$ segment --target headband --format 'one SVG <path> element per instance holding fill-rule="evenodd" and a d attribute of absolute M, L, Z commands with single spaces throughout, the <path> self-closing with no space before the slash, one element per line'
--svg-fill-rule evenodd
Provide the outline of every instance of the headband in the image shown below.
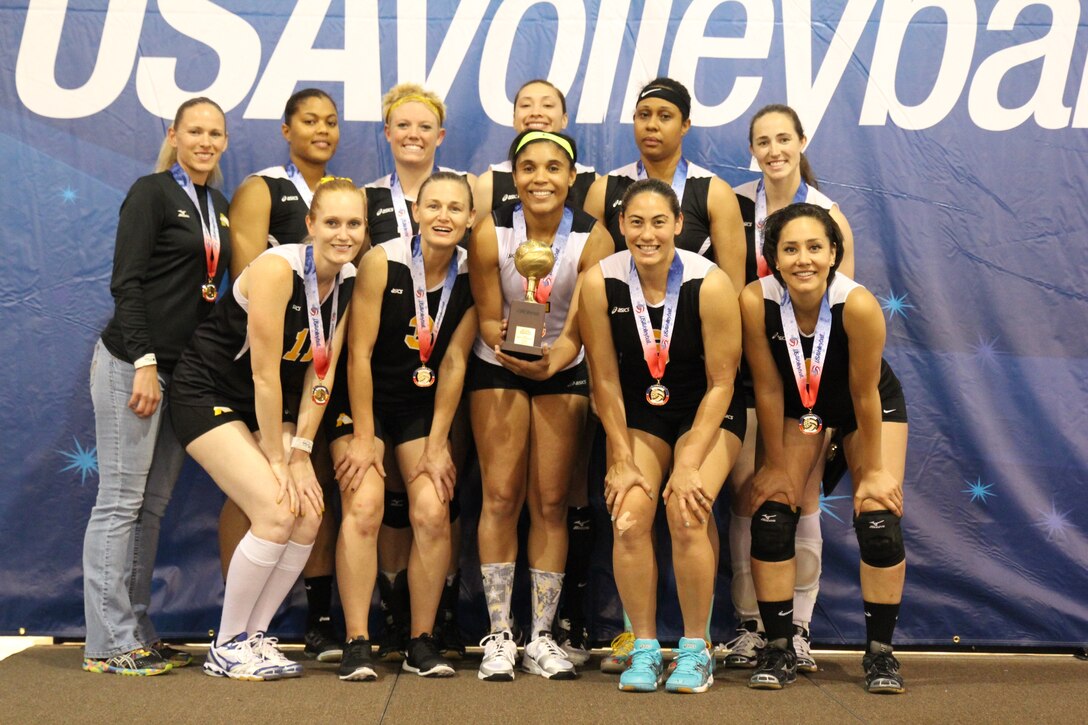
<path fill-rule="evenodd" d="M 404 104 L 411 102 L 418 102 L 428 107 L 437 117 L 441 126 L 443 124 L 445 112 L 443 108 L 433 100 L 423 95 L 414 93 L 402 97 L 391 103 L 385 117 L 387 123 L 393 110 Z"/>
<path fill-rule="evenodd" d="M 535 141 L 543 140 L 547 140 L 552 142 L 559 146 L 566 152 L 573 162 L 575 159 L 575 154 L 569 141 L 563 137 L 553 133 L 544 131 L 531 131 L 524 136 L 518 144 L 514 152 L 514 157 L 528 144 Z"/>
<path fill-rule="evenodd" d="M 353 180 L 349 177 L 333 176 L 324 176 L 319 180 L 318 185 L 336 181 L 345 181 L 353 184 Z"/>
<path fill-rule="evenodd" d="M 641 101 L 649 97 L 655 97 L 673 104 L 679 108 L 684 119 L 688 118 L 690 114 L 690 102 L 686 100 L 683 96 L 673 89 L 665 86 L 655 85 L 643 89 L 639 95 L 638 101 Z"/>

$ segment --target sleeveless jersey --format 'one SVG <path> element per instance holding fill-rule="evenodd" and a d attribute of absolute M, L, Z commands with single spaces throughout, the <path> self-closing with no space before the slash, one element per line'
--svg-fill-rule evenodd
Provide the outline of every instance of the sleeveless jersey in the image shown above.
<path fill-rule="evenodd" d="M 762 250 L 756 250 L 755 208 L 758 183 L 757 179 L 734 188 L 740 210 L 745 232 L 746 248 L 745 285 L 758 279 L 757 268 L 757 255 L 762 256 Z M 809 184 L 804 202 L 816 205 L 828 210 L 836 203 Z"/>
<path fill-rule="evenodd" d="M 364 188 L 367 199 L 367 226 L 371 242 L 374 246 L 401 237 L 391 190 L 392 173 L 367 184 Z M 418 234 L 418 225 L 411 215 L 411 205 L 414 200 L 405 198 L 413 234 Z M 439 166 L 439 170 L 466 176 L 466 172 Z"/>
<path fill-rule="evenodd" d="M 512 166 L 509 160 L 494 164 L 489 167 L 492 172 L 492 191 L 491 208 L 496 209 L 505 204 L 518 201 L 518 197 L 516 188 L 513 181 Z M 594 168 L 575 163 L 576 178 L 568 193 L 566 204 L 573 208 L 582 209 L 589 189 L 596 179 L 596 173 Z"/>
<path fill-rule="evenodd" d="M 843 311 L 848 295 L 862 285 L 837 272 L 827 290 L 832 317 L 829 339 L 819 390 L 813 411 L 822 418 L 826 427 L 842 427 L 854 420 L 854 410 L 849 381 L 849 342 L 843 323 Z M 782 325 L 780 311 L 786 288 L 772 275 L 760 279 L 764 300 L 765 329 L 773 356 L 782 382 L 786 417 L 797 418 L 808 411 L 800 399 Z M 882 358 L 880 377 L 881 388 L 895 378 L 887 363 Z M 801 334 L 801 341 L 806 360 L 810 359 L 814 336 Z"/>
<path fill-rule="evenodd" d="M 714 174 L 708 170 L 688 161 L 688 176 L 681 205 L 684 220 L 682 232 L 676 239 L 676 248 L 697 253 L 713 261 L 714 257 L 710 241 L 710 217 L 708 209 L 709 188 Z M 604 222 L 614 241 L 617 252 L 626 250 L 626 242 L 620 230 L 619 219 L 623 195 L 628 187 L 638 179 L 636 162 L 608 172 L 604 210 Z"/>
<path fill-rule="evenodd" d="M 588 238 L 596 222 L 594 218 L 579 209 L 574 209 L 572 229 L 562 253 L 553 270 L 553 286 L 547 306 L 545 342 L 550 346 L 558 339 L 565 324 L 575 286 L 581 256 Z M 525 298 L 526 280 L 514 267 L 514 252 L 524 239 L 515 239 L 513 224 L 513 213 L 516 205 L 507 204 L 492 212 L 497 240 L 499 271 L 503 300 L 503 319 L 508 317 L 511 300 Z M 478 336 L 474 346 L 474 354 L 486 362 L 498 366 L 494 351 Z M 585 353 L 581 349 L 566 370 L 580 363 Z"/>
<path fill-rule="evenodd" d="M 382 299 L 379 328 L 371 359 L 374 406 L 408 405 L 433 406 L 436 387 L 419 388 L 412 381 L 413 372 L 421 365 L 417 332 L 417 323 L 410 266 L 411 246 L 410 240 L 398 238 L 380 245 L 387 255 L 388 276 Z M 458 273 L 435 344 L 427 364 L 433 371 L 438 371 L 453 334 L 465 314 L 473 305 L 467 269 L 467 251 L 460 247 L 455 250 L 458 262 Z M 431 325 L 438 309 L 442 288 L 441 283 L 426 294 Z"/>
<path fill-rule="evenodd" d="M 172 390 L 173 402 L 189 405 L 221 405 L 226 401 L 238 409 L 249 411 L 256 409 L 248 328 L 249 301 L 240 290 L 236 280 L 230 294 L 217 304 L 214 312 L 196 331 L 175 371 Z M 280 373 L 281 385 L 285 394 L 300 394 L 305 374 L 312 359 L 309 335 L 309 323 L 303 273 L 306 245 L 293 244 L 267 250 L 260 255 L 274 255 L 285 259 L 294 271 L 292 293 L 285 310 Z M 338 318 L 342 320 L 352 295 L 356 271 L 351 263 L 342 266 L 336 282 L 340 288 L 338 296 Z M 322 321 L 326 328 L 327 339 L 331 340 L 334 331 L 329 330 L 333 295 L 331 289 L 321 304 Z"/>
<path fill-rule="evenodd" d="M 699 303 L 701 286 L 706 276 L 716 265 L 695 253 L 677 249 L 684 266 L 667 366 L 661 382 L 670 390 L 669 408 L 698 407 L 707 389 L 704 348 Z M 625 250 L 608 257 L 600 262 L 604 278 L 609 319 L 618 362 L 620 382 L 625 398 L 644 399 L 646 388 L 655 383 L 644 357 L 642 342 L 632 304 L 629 283 L 631 256 L 629 251 Z M 664 307 L 663 303 L 647 306 L 656 339 L 660 342 L 660 328 Z"/>
<path fill-rule="evenodd" d="M 301 196 L 295 184 L 289 179 L 284 166 L 274 166 L 255 172 L 254 176 L 259 176 L 267 184 L 271 199 L 268 235 L 268 246 L 273 247 L 285 244 L 294 244 L 302 242 L 308 235 L 305 223 L 309 208 L 306 202 Z"/>

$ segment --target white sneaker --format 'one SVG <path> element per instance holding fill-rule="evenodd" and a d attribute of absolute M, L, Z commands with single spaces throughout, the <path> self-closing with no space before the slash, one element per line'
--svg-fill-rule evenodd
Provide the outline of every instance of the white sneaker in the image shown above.
<path fill-rule="evenodd" d="M 796 655 L 796 670 L 802 672 L 815 672 L 818 670 L 817 665 L 811 653 L 810 639 L 809 630 L 805 627 L 794 624 L 793 644 Z"/>
<path fill-rule="evenodd" d="M 268 637 L 262 632 L 258 632 L 250 638 L 251 648 L 256 655 L 263 659 L 266 664 L 276 667 L 277 671 L 273 676 L 265 676 L 265 679 L 281 679 L 301 676 L 303 672 L 302 665 L 287 658 L 278 648 L 278 639 L 274 637 Z"/>
<path fill-rule="evenodd" d="M 565 652 L 555 641 L 550 634 L 542 634 L 526 645 L 521 664 L 522 669 L 532 674 L 536 674 L 549 679 L 567 680 L 577 678 L 577 673 L 574 665 L 570 660 Z"/>
<path fill-rule="evenodd" d="M 512 681 L 514 677 L 514 670 L 517 654 L 517 647 L 509 630 L 490 634 L 479 643 L 484 649 L 484 655 L 478 673 L 478 679 L 489 681 Z"/>
<path fill-rule="evenodd" d="M 253 639 L 244 632 L 234 639 L 221 645 L 212 645 L 209 649 L 203 668 L 204 673 L 211 676 L 251 681 L 259 681 L 276 678 L 278 670 L 277 666 L 266 663 L 262 657 L 252 650 Z"/>

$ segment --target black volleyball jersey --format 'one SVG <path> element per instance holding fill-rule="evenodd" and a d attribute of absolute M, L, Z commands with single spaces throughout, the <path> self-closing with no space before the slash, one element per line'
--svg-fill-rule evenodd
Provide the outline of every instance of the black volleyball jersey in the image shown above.
<path fill-rule="evenodd" d="M 268 234 L 268 246 L 273 247 L 285 244 L 301 243 L 308 235 L 305 222 L 309 209 L 309 203 L 304 195 L 288 177 L 284 166 L 276 166 L 259 171 L 254 174 L 262 179 L 268 187 L 271 201 Z"/>
<path fill-rule="evenodd" d="M 757 268 L 757 256 L 762 256 L 762 249 L 756 250 L 755 208 L 759 179 L 734 187 L 734 191 L 739 205 L 745 233 L 746 245 L 745 285 L 758 279 Z M 813 204 L 829 210 L 834 206 L 835 202 L 818 190 L 807 184 L 803 202 Z"/>
<path fill-rule="evenodd" d="M 229 295 L 218 304 L 213 315 L 198 328 L 176 369 L 172 384 L 172 402 L 189 405 L 228 405 L 248 412 L 256 409 L 248 325 L 249 300 L 242 294 L 236 280 Z M 274 255 L 285 259 L 294 271 L 292 293 L 285 310 L 280 373 L 281 385 L 285 395 L 300 394 L 307 368 L 312 361 L 307 304 L 303 274 L 307 245 L 294 244 L 266 250 L 261 256 Z M 337 320 L 342 320 L 352 295 L 357 270 L 351 263 L 342 266 L 336 282 L 339 287 Z M 322 320 L 329 342 L 334 335 L 330 327 L 333 295 L 331 290 L 321 303 Z"/>
<path fill-rule="evenodd" d="M 681 207 L 684 219 L 682 232 L 676 239 L 677 248 L 696 253 L 714 261 L 710 238 L 710 215 L 708 209 L 709 190 L 714 174 L 708 170 L 688 161 L 688 172 Z M 620 209 L 625 190 L 638 179 L 637 162 L 608 172 L 604 210 L 605 224 L 614 241 L 617 252 L 626 250 L 626 243 L 619 226 Z"/>
<path fill-rule="evenodd" d="M 114 299 L 114 314 L 100 337 L 111 355 L 130 363 L 149 353 L 155 353 L 160 371 L 171 373 L 197 326 L 212 312 L 215 305 L 202 297 L 201 288 L 207 280 L 208 267 L 201 220 L 207 213 L 207 199 L 210 194 L 215 218 L 205 220 L 206 224 L 218 226 L 220 241 L 220 254 L 213 283 L 218 286 L 229 268 L 231 249 L 227 199 L 213 187 L 196 186 L 199 210 L 168 170 L 140 178 L 133 184 L 120 208 L 110 290 Z"/>
<path fill-rule="evenodd" d="M 417 333 L 417 319 L 410 265 L 411 240 L 399 238 L 379 245 L 387 257 L 387 282 L 383 293 L 379 327 L 371 358 L 374 405 L 383 407 L 397 405 L 432 405 L 437 387 L 419 388 L 412 381 L 413 372 L 421 366 Z M 426 366 L 437 373 L 455 330 L 473 303 L 469 282 L 466 249 L 456 247 L 458 272 L 438 335 Z M 433 326 L 445 278 L 443 282 L 427 292 L 429 324 Z"/>
<path fill-rule="evenodd" d="M 693 252 L 676 249 L 683 264 L 683 273 L 667 366 L 661 381 L 670 391 L 669 407 L 698 406 L 707 390 L 707 379 L 699 300 L 702 282 L 715 264 Z M 632 305 L 629 281 L 631 254 L 625 250 L 608 257 L 600 262 L 604 278 L 610 325 L 618 360 L 620 382 L 624 397 L 644 398 L 646 389 L 655 382 L 644 357 L 643 346 Z M 664 307 L 663 303 L 649 306 L 649 315 L 654 328 L 655 340 L 660 341 L 660 327 Z"/>
<path fill-rule="evenodd" d="M 848 295 L 862 285 L 837 272 L 827 290 L 832 317 L 831 327 L 823 371 L 813 412 L 820 416 L 827 427 L 839 427 L 850 424 L 855 418 L 853 403 L 849 382 L 849 341 L 843 323 L 843 311 Z M 772 275 L 760 279 L 764 300 L 765 329 L 773 356 L 782 382 L 786 417 L 798 418 L 807 412 L 807 408 L 802 405 L 795 378 L 781 319 L 781 306 L 786 288 Z M 889 365 L 881 359 L 880 387 L 884 388 L 896 378 Z M 810 360 L 814 336 L 801 334 L 801 342 L 806 361 Z"/>
<path fill-rule="evenodd" d="M 367 200 L 367 227 L 372 246 L 402 237 L 399 227 L 391 190 L 392 173 L 368 183 L 364 188 Z M 411 206 L 414 200 L 405 198 L 407 210 L 413 236 L 418 233 L 418 225 L 411 213 Z M 439 166 L 438 170 L 466 176 L 466 172 Z"/>
<path fill-rule="evenodd" d="M 505 204 L 516 202 L 519 198 L 513 181 L 512 166 L 510 160 L 495 164 L 491 164 L 489 168 L 492 172 L 492 191 L 491 208 L 495 209 Z M 576 178 L 568 193 L 566 204 L 577 209 L 582 209 L 589 189 L 596 179 L 595 168 L 575 163 Z"/>

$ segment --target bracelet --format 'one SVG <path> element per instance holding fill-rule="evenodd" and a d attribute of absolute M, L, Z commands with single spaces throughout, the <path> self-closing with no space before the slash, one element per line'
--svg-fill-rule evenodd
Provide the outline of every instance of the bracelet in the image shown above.
<path fill-rule="evenodd" d="M 313 440 L 296 436 L 292 438 L 290 448 L 300 450 L 308 454 L 312 453 L 313 445 Z"/>
<path fill-rule="evenodd" d="M 154 353 L 148 353 L 135 360 L 133 364 L 135 369 L 139 369 L 144 367 L 157 365 L 157 360 Z"/>

